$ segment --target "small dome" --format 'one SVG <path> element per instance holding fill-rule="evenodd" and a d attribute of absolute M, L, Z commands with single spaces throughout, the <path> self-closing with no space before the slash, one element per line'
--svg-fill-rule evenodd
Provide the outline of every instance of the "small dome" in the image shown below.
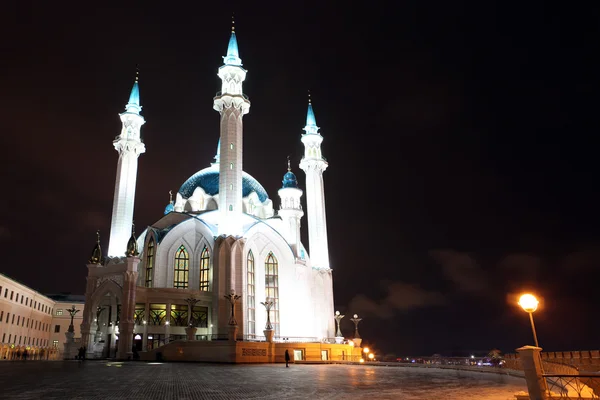
<path fill-rule="evenodd" d="M 168 215 L 167 214 L 174 211 L 174 207 L 173 203 L 169 203 L 165 208 L 164 213 L 164 215 Z"/>
<path fill-rule="evenodd" d="M 136 239 L 132 228 L 132 233 L 128 241 L 125 255 L 128 257 L 137 256 L 139 255 Z"/>
<path fill-rule="evenodd" d="M 290 171 L 288 171 L 284 176 L 282 181 L 283 185 L 282 188 L 298 188 L 297 180 L 296 177 L 294 173 Z"/>
<path fill-rule="evenodd" d="M 97 236 L 97 240 L 96 244 L 93 249 L 90 259 L 88 261 L 89 264 L 101 264 L 103 261 L 102 251 L 101 249 L 99 235 L 99 231 L 96 232 Z"/>

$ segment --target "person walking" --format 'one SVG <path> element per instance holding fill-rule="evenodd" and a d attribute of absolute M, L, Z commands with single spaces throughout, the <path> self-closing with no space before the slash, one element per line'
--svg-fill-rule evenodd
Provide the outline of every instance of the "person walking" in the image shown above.
<path fill-rule="evenodd" d="M 290 356 L 288 351 L 286 348 L 285 353 L 285 358 L 286 368 L 289 367 Z"/>

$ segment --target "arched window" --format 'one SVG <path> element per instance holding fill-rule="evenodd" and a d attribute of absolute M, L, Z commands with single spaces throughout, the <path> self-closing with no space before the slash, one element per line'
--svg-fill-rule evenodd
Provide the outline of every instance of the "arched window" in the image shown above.
<path fill-rule="evenodd" d="M 148 243 L 147 252 L 145 276 L 145 287 L 152 288 L 153 286 L 153 278 L 154 260 L 155 262 L 154 256 L 155 246 L 154 241 L 152 237 Z"/>
<path fill-rule="evenodd" d="M 254 257 L 252 251 L 249 251 L 247 258 L 247 295 L 248 317 L 248 335 L 256 335 L 255 326 L 255 278 Z"/>
<path fill-rule="evenodd" d="M 177 251 L 175 256 L 174 271 L 174 275 L 173 288 L 180 288 L 184 289 L 188 288 L 189 261 L 189 256 L 187 251 L 182 244 Z"/>
<path fill-rule="evenodd" d="M 278 280 L 278 262 L 272 252 L 270 252 L 265 262 L 265 296 L 274 302 L 270 312 L 270 321 L 273 327 L 274 335 L 278 336 L 280 331 L 279 322 L 279 308 L 278 303 L 279 299 Z"/>
<path fill-rule="evenodd" d="M 207 247 L 205 246 L 201 253 L 200 270 L 200 274 L 199 291 L 209 291 L 209 268 L 210 256 Z"/>

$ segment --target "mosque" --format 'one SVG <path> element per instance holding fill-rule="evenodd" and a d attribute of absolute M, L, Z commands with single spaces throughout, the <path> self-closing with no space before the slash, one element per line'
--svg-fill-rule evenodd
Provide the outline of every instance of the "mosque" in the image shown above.
<path fill-rule="evenodd" d="M 226 55 L 218 72 L 222 87 L 213 99 L 213 107 L 220 115 L 220 136 L 214 161 L 185 180 L 158 220 L 144 229 L 136 239 L 133 218 L 138 157 L 147 151 L 140 135 L 144 121 L 137 76 L 124 112 L 120 114 L 123 130 L 112 142 L 119 155 L 118 159 L 108 254 L 104 256 L 98 240 L 89 260 L 84 312 L 81 327 L 82 345 L 86 346 L 88 358 L 114 357 L 119 359 L 164 357 L 174 359 L 238 362 L 262 362 L 282 359 L 284 348 L 290 348 L 296 359 L 325 358 L 348 353 L 348 346 L 336 329 L 333 299 L 332 270 L 329 263 L 323 173 L 328 165 L 321 152 L 322 136 L 317 125 L 312 105 L 309 101 L 305 127 L 300 139 L 304 145 L 304 153 L 299 166 L 305 173 L 306 206 L 309 252 L 301 241 L 301 222 L 305 212 L 301 204 L 303 192 L 289 162 L 278 193 L 278 210 L 261 184 L 243 169 L 243 116 L 249 112 L 251 104 L 242 87 L 247 74 L 239 54 L 235 30 L 232 29 Z"/>

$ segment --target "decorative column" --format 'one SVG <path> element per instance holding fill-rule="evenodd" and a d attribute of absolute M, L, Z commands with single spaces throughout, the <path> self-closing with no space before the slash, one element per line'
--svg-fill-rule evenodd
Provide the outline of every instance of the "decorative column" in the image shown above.
<path fill-rule="evenodd" d="M 126 269 L 123 275 L 124 279 L 123 286 L 123 293 L 121 309 L 119 319 L 119 342 L 118 346 L 117 359 L 125 360 L 129 360 L 133 359 L 133 340 L 135 321 L 134 321 L 136 297 L 136 286 L 138 275 L 137 269 L 140 261 L 138 257 L 139 253 L 137 249 L 137 244 L 132 227 L 131 236 L 127 244 L 126 257 Z"/>
<path fill-rule="evenodd" d="M 273 307 L 274 303 L 270 298 L 267 298 L 265 302 L 261 302 L 260 305 L 261 304 L 265 307 L 267 315 L 267 320 L 266 324 L 265 329 L 263 332 L 265 336 L 267 342 L 272 343 L 273 341 L 273 337 L 274 333 L 273 328 L 270 321 L 270 309 Z"/>
<path fill-rule="evenodd" d="M 235 318 L 235 303 L 241 296 L 235 294 L 235 290 L 231 288 L 230 294 L 223 296 L 228 299 L 231 305 L 231 312 L 229 322 L 228 321 L 229 327 L 229 341 L 236 341 L 237 339 L 238 324 Z"/>
<path fill-rule="evenodd" d="M 530 400 L 544 400 L 548 398 L 548 392 L 546 380 L 543 376 L 543 370 L 540 355 L 542 348 L 533 346 L 526 346 L 516 349 L 519 354 L 525 376 Z"/>
<path fill-rule="evenodd" d="M 336 343 L 340 344 L 343 343 L 344 338 L 341 332 L 340 326 L 340 322 L 344 317 L 346 315 L 341 315 L 339 311 L 337 311 L 336 310 L 334 319 L 335 318 L 337 325 L 336 337 L 335 338 Z"/>
<path fill-rule="evenodd" d="M 187 340 L 195 340 L 197 328 L 196 329 L 197 321 L 193 318 L 193 314 L 194 306 L 200 301 L 192 297 L 185 300 L 188 305 L 188 325 L 185 329 L 187 337 Z"/>
<path fill-rule="evenodd" d="M 353 318 L 349 319 L 355 324 L 355 331 L 353 341 L 355 347 L 360 347 L 362 340 L 359 334 L 358 329 L 358 324 L 362 319 L 363 318 L 359 318 L 357 314 L 354 314 Z"/>

